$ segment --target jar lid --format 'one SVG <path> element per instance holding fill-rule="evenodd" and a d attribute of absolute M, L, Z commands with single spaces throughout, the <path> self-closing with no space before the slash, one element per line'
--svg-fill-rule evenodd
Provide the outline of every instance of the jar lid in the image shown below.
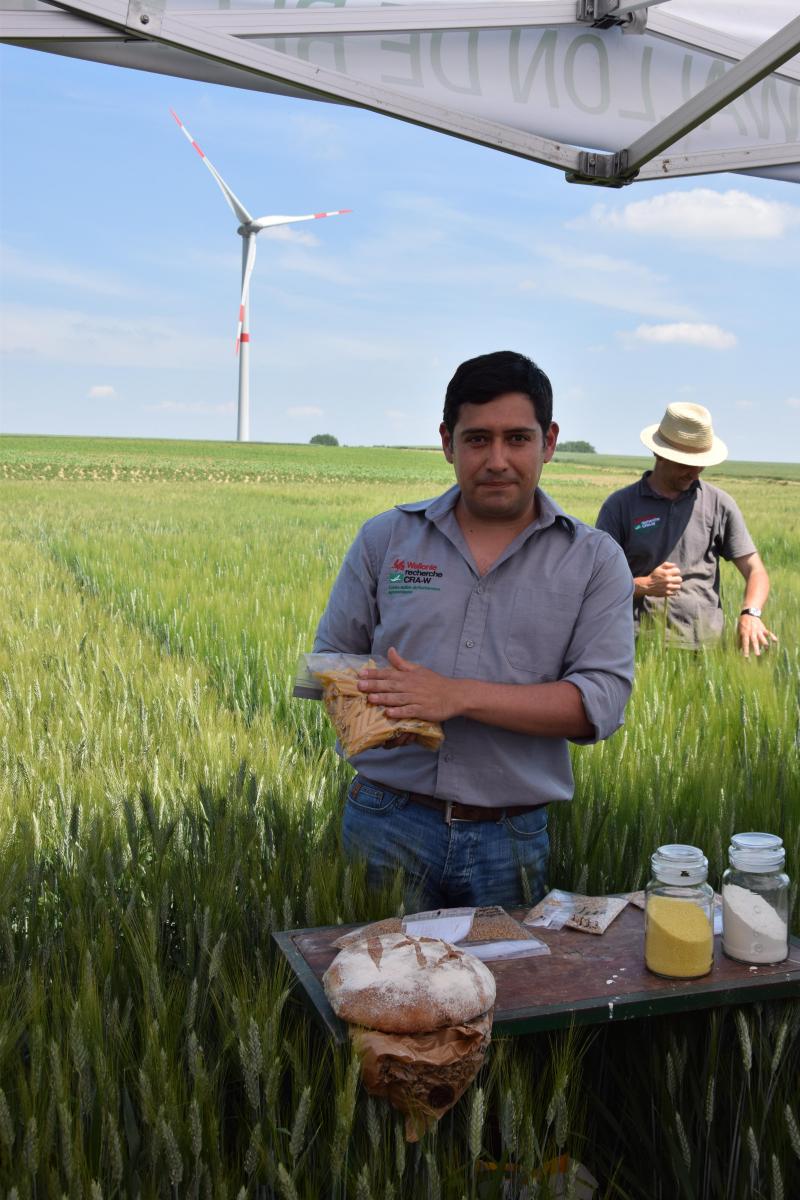
<path fill-rule="evenodd" d="M 668 844 L 658 848 L 651 858 L 651 866 L 654 876 L 662 882 L 679 886 L 697 884 L 706 880 L 708 872 L 708 860 L 699 847 L 681 844 Z"/>
<path fill-rule="evenodd" d="M 782 839 L 777 835 L 761 832 L 747 832 L 733 835 L 729 849 L 729 861 L 734 868 L 755 873 L 769 872 L 783 867 L 785 860 L 785 850 Z"/>

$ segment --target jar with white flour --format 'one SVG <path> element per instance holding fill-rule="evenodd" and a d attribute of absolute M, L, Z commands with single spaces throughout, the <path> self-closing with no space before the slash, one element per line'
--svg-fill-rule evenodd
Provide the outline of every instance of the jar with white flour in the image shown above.
<path fill-rule="evenodd" d="M 734 835 L 729 848 L 730 867 L 724 873 L 722 883 L 723 917 L 723 950 L 728 957 L 750 964 L 772 964 L 782 962 L 788 955 L 789 877 L 784 873 L 785 855 L 782 839 L 774 834 L 753 832 Z"/>

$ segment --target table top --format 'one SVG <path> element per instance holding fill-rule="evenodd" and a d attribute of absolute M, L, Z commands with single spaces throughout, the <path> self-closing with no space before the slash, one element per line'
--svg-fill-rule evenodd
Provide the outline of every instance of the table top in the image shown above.
<path fill-rule="evenodd" d="M 789 958 L 780 964 L 749 966 L 727 958 L 722 951 L 720 937 L 715 937 L 714 965 L 709 975 L 693 980 L 672 980 L 653 975 L 644 965 L 644 913 L 630 903 L 601 936 L 573 930 L 531 929 L 536 936 L 548 944 L 551 954 L 486 963 L 496 980 L 497 990 L 493 1029 L 498 1034 L 518 1034 L 582 1024 L 593 1024 L 772 999 L 800 996 L 800 939 L 790 939 Z M 331 943 L 358 925 L 282 931 L 273 935 L 295 974 L 315 1017 L 338 1043 L 347 1039 L 347 1025 L 333 1014 L 320 979 L 338 952 Z M 509 910 L 520 920 L 527 910 Z"/>

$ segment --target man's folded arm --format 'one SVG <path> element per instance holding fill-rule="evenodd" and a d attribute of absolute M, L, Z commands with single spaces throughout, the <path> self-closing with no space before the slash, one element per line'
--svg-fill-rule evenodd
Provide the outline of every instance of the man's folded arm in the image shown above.
<path fill-rule="evenodd" d="M 567 738 L 574 741 L 591 743 L 609 736 L 621 725 L 633 678 L 632 580 L 621 550 L 605 538 L 578 613 L 559 680 L 528 684 L 502 683 L 441 675 L 420 664 L 403 659 L 393 648 L 389 652 L 389 666 L 365 673 L 361 685 L 373 703 L 382 704 L 391 718 L 412 717 L 441 721 L 460 716 L 531 736 Z"/>
<path fill-rule="evenodd" d="M 462 684 L 463 699 L 458 715 L 532 736 L 570 738 L 592 741 L 592 726 L 587 717 L 579 688 L 567 681 L 556 681 L 537 684 L 494 684 L 478 680 L 454 680 L 455 685 Z"/>

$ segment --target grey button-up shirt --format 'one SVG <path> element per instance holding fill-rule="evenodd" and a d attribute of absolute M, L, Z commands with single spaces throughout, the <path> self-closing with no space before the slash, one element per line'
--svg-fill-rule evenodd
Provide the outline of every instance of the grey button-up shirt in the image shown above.
<path fill-rule="evenodd" d="M 345 558 L 317 632 L 314 650 L 385 655 L 391 645 L 404 657 L 447 676 L 521 685 L 567 679 L 579 689 L 595 741 L 608 737 L 621 724 L 633 677 L 632 579 L 623 555 L 612 539 L 566 514 L 538 488 L 538 517 L 504 551 L 484 576 L 480 575 L 453 511 L 460 493 L 457 486 L 434 500 L 401 505 L 365 523 Z M 352 764 L 363 774 L 390 787 L 488 807 L 542 804 L 572 798 L 574 786 L 566 738 L 525 735 L 463 717 L 444 723 L 445 740 L 437 753 L 414 744 L 393 749 L 377 748 L 352 757 Z"/>
<path fill-rule="evenodd" d="M 694 648 L 719 637 L 723 628 L 723 612 L 721 604 L 719 558 L 729 560 L 755 553 L 756 549 L 738 506 L 728 494 L 705 481 L 697 480 L 674 500 L 662 496 L 649 485 L 649 470 L 635 483 L 614 493 L 603 503 L 596 526 L 608 532 L 623 549 L 633 577 L 646 576 L 664 561 L 672 561 L 680 568 L 683 580 L 681 590 L 672 597 L 639 597 L 633 601 L 637 629 L 646 615 L 666 625 L 669 638 L 680 645 Z"/>

